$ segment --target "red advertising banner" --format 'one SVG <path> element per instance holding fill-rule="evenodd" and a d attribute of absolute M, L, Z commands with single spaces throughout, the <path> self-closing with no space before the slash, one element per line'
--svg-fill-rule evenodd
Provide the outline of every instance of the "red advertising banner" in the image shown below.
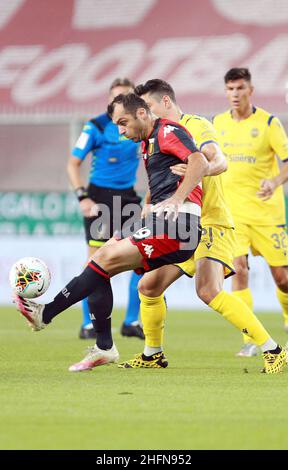
<path fill-rule="evenodd" d="M 192 0 L 9 0 L 0 3 L 0 113 L 24 113 L 41 112 L 45 113 L 86 114 L 101 112 L 106 106 L 108 87 L 116 76 L 129 76 L 137 84 L 151 78 L 164 78 L 174 86 L 180 103 L 187 112 L 199 112 L 210 114 L 226 108 L 226 103 L 223 90 L 223 76 L 228 69 L 234 66 L 248 66 L 251 70 L 255 87 L 255 104 L 265 107 L 273 112 L 286 112 L 288 108 L 285 98 L 288 81 L 288 9 L 287 0 Z"/>

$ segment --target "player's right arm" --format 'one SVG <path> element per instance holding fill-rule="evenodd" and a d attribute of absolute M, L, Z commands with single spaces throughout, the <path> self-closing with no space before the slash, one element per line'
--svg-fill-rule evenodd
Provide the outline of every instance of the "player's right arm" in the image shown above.
<path fill-rule="evenodd" d="M 84 125 L 82 132 L 77 141 L 68 160 L 67 167 L 67 171 L 70 182 L 78 198 L 81 210 L 84 217 L 90 217 L 93 206 L 95 210 L 95 202 L 89 198 L 85 186 L 81 173 L 81 166 L 88 153 L 97 146 L 97 138 L 99 131 L 90 121 Z"/>

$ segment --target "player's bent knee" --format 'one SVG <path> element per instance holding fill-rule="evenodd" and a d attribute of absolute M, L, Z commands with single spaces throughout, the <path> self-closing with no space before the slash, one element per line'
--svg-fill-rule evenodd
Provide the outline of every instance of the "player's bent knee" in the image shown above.
<path fill-rule="evenodd" d="M 138 289 L 140 293 L 148 297 L 156 297 L 160 296 L 163 292 L 161 287 L 146 281 L 143 276 L 143 278 L 139 281 L 138 285 Z"/>
<path fill-rule="evenodd" d="M 220 293 L 221 289 L 216 287 L 212 287 L 208 285 L 204 285 L 206 286 L 202 286 L 196 287 L 196 291 L 198 296 L 205 304 L 209 305 L 216 296 Z"/>
<path fill-rule="evenodd" d="M 113 249 L 113 245 L 108 245 L 110 246 L 104 246 L 98 249 L 96 253 L 94 254 L 93 259 L 96 263 L 100 265 L 103 269 L 107 270 L 111 267 L 117 265 L 120 261 L 119 250 Z"/>

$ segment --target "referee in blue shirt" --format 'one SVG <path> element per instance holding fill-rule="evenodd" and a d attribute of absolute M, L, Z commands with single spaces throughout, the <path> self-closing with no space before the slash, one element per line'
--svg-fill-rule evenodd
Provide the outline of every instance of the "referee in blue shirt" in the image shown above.
<path fill-rule="evenodd" d="M 122 216 L 122 212 L 126 205 L 131 203 L 139 205 L 139 215 L 141 198 L 136 194 L 134 187 L 139 160 L 139 145 L 119 134 L 118 129 L 106 112 L 86 122 L 69 159 L 67 169 L 70 181 L 78 198 L 84 221 L 85 231 L 90 257 L 94 251 L 112 237 L 115 231 L 121 230 L 122 226 L 131 216 Z M 125 336 L 134 336 L 144 339 L 143 331 L 138 319 L 140 303 L 137 290 L 139 275 L 132 273 L 129 288 L 129 301 L 125 319 L 121 328 L 121 334 Z M 134 91 L 134 84 L 127 78 L 122 79 L 116 78 L 110 86 L 109 102 L 112 102 L 117 95 Z M 83 321 L 79 335 L 81 339 L 95 338 L 96 336 L 89 314 L 88 300 L 83 300 Z M 90 152 L 92 153 L 91 166 L 88 188 L 85 187 L 80 170 L 81 164 Z"/>

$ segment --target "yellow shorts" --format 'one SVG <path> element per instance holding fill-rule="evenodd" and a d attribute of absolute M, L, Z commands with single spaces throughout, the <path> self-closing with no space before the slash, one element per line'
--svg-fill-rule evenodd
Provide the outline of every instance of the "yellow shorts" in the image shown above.
<path fill-rule="evenodd" d="M 236 239 L 236 243 L 235 257 L 246 255 L 249 254 L 249 248 L 254 256 L 263 256 L 270 266 L 288 266 L 288 242 L 286 226 L 281 225 L 279 226 L 253 226 L 240 223 L 237 223 L 235 231 Z"/>
<path fill-rule="evenodd" d="M 226 278 L 235 273 L 233 262 L 235 250 L 235 230 L 232 228 L 226 228 L 216 225 L 211 225 L 209 226 L 203 226 L 202 231 L 201 240 L 195 252 L 193 257 L 182 263 L 176 264 L 187 276 L 192 277 L 194 276 L 196 270 L 195 263 L 198 259 L 207 258 L 213 260 L 222 264 L 224 268 L 224 276 Z"/>

